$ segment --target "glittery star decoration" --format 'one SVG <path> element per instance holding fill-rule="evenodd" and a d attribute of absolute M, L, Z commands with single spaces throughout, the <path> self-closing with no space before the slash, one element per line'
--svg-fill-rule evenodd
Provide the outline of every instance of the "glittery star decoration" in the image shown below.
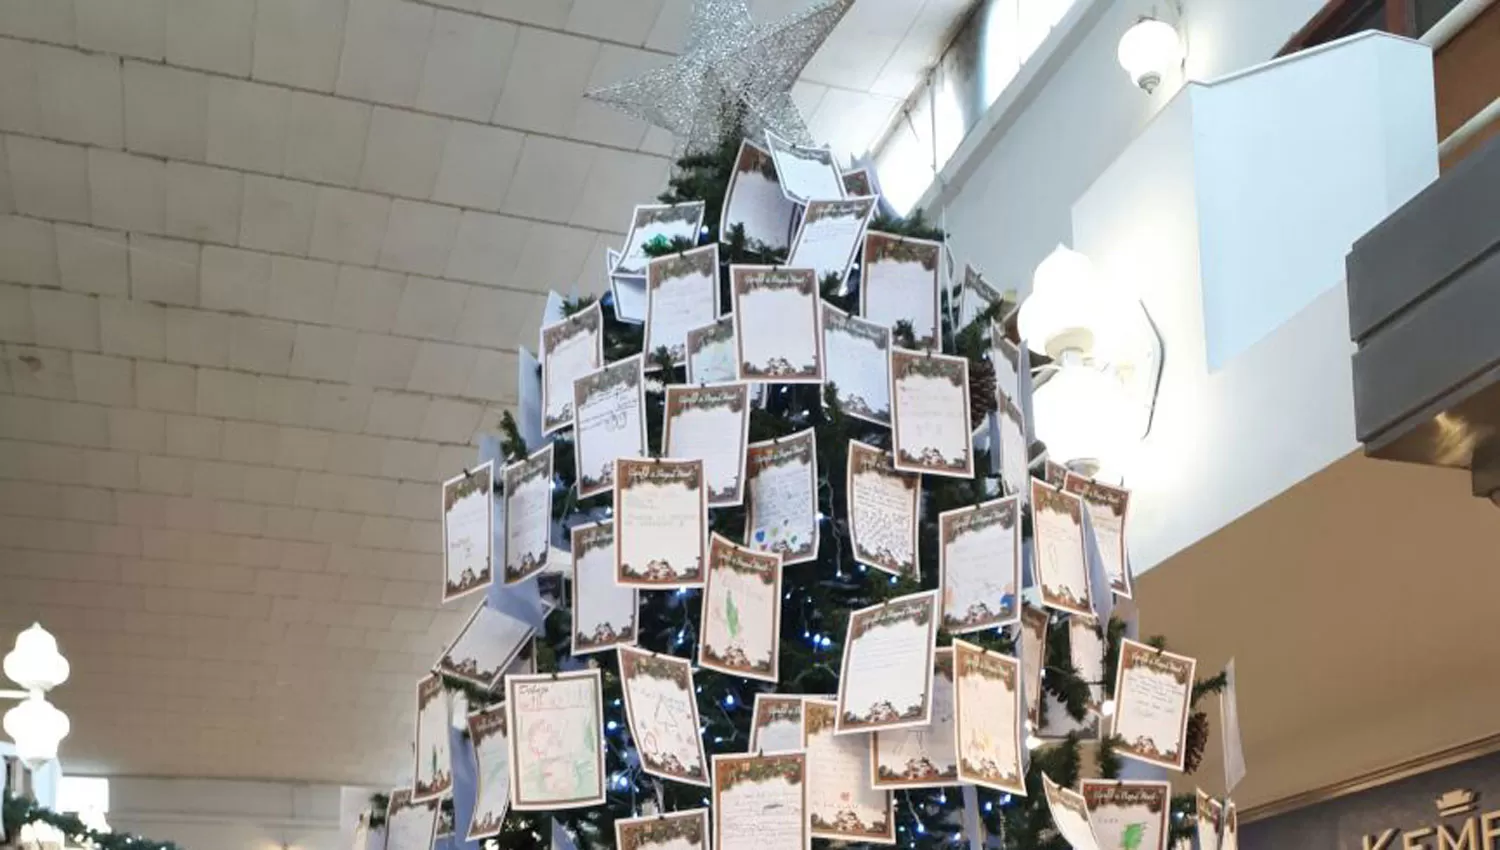
<path fill-rule="evenodd" d="M 758 137 L 767 129 L 795 143 L 811 144 L 811 138 L 789 90 L 815 52 L 855 0 L 817 0 L 806 9 L 775 22 L 757 26 L 751 20 L 745 0 L 696 0 L 689 34 L 683 53 L 669 65 L 623 82 L 587 92 L 586 96 L 675 133 L 681 151 L 692 153 L 713 151 L 737 128 L 747 136 Z"/>

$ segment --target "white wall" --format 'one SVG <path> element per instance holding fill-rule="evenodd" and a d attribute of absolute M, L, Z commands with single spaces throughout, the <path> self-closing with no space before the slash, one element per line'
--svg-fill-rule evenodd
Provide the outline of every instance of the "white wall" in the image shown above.
<path fill-rule="evenodd" d="M 340 839 L 340 787 L 335 785 L 196 779 L 172 779 L 111 777 L 109 821 L 113 829 L 157 840 L 172 840 L 188 850 L 343 850 L 347 849 Z"/>
<path fill-rule="evenodd" d="M 1140 296 L 1164 338 L 1163 371 L 1151 433 L 1125 465 L 1125 482 L 1133 491 L 1129 537 L 1135 571 L 1145 571 L 1354 449 L 1351 355 L 1344 290 L 1336 278 L 1312 304 L 1237 357 L 1225 370 L 1208 370 L 1201 289 L 1203 276 L 1194 159 L 1185 139 L 1193 134 L 1194 113 L 1186 93 L 1165 110 L 1082 197 L 1072 212 L 1077 248 L 1086 252 L 1109 281 L 1128 287 Z"/>
<path fill-rule="evenodd" d="M 1035 78 L 1036 91 L 966 163 L 949 163 L 946 190 L 930 192 L 925 205 L 935 220 L 946 205 L 946 222 L 958 260 L 974 262 L 1003 287 L 1029 288 L 1032 269 L 1058 242 L 1071 242 L 1070 207 L 1173 95 L 1181 80 L 1169 80 L 1151 97 L 1134 87 L 1116 61 L 1118 38 L 1139 16 L 1167 6 L 1159 0 L 1106 0 L 1101 9 L 1082 18 L 1082 37 L 1070 36 L 1053 69 Z M 1184 0 L 1183 29 L 1189 44 L 1188 72 L 1195 80 L 1215 77 L 1269 59 L 1323 4 L 1323 0 Z"/>
<path fill-rule="evenodd" d="M 1151 435 L 1120 465 L 1132 490 L 1131 553 L 1137 571 L 1149 569 L 1355 449 L 1343 257 L 1353 241 L 1437 175 L 1430 61 L 1420 44 L 1376 35 L 1240 76 L 1232 83 L 1181 90 L 1183 79 L 1169 80 L 1151 97 L 1133 87 L 1114 59 L 1119 34 L 1153 4 L 1147 0 L 1107 1 L 1079 26 L 1088 28 L 1015 116 L 967 161 L 950 164 L 946 220 L 959 261 L 973 261 L 1003 286 L 1028 290 L 1033 267 L 1060 241 L 1085 252 L 1105 278 L 1139 293 L 1164 338 L 1164 368 Z M 1186 0 L 1187 76 L 1217 79 L 1265 61 L 1322 5 L 1322 0 Z"/>

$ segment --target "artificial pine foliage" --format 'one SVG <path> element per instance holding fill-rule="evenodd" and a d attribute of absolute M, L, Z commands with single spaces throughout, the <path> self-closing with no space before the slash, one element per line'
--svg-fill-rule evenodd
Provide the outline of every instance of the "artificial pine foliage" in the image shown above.
<path fill-rule="evenodd" d="M 4 844 L 18 844 L 21 827 L 38 823 L 49 825 L 63 834 L 71 846 L 93 847 L 99 850 L 179 850 L 179 846 L 169 841 L 156 841 L 124 833 L 99 832 L 86 825 L 77 815 L 55 812 L 40 805 L 30 798 L 17 796 L 6 793 L 3 805 Z"/>
<path fill-rule="evenodd" d="M 706 754 L 746 752 L 755 693 L 836 693 L 849 612 L 893 597 L 938 586 L 938 513 L 994 498 L 999 480 L 987 477 L 989 457 L 978 455 L 974 480 L 923 476 L 919 544 L 920 580 L 893 577 L 855 564 L 849 542 L 845 495 L 846 450 L 851 438 L 889 449 L 890 430 L 842 414 L 831 386 L 771 385 L 767 408 L 752 411 L 748 440 L 763 441 L 813 427 L 817 434 L 821 547 L 817 561 L 784 567 L 779 682 L 774 686 L 700 668 L 695 674 Z M 549 845 L 553 817 L 586 849 L 613 846 L 614 819 L 709 805 L 708 789 L 658 779 L 640 772 L 627 729 L 615 654 L 589 655 L 582 663 L 603 668 L 608 802 L 595 808 L 509 814 L 503 834 L 489 844 L 504 848 L 543 848 Z M 1066 844 L 1053 827 L 1040 781 L 1043 772 L 1063 786 L 1075 786 L 1083 771 L 1082 749 L 1096 748 L 1095 762 L 1104 777 L 1118 777 L 1122 765 L 1111 740 L 1098 745 L 1073 735 L 1032 752 L 1025 798 L 978 789 L 980 815 L 990 846 L 1012 850 L 1065 850 Z M 922 848 L 966 847 L 960 788 L 895 792 L 899 846 Z M 694 655 L 700 620 L 701 590 L 642 591 L 638 627 L 641 648 L 682 657 Z M 739 146 L 737 138 L 713 153 L 680 158 L 662 203 L 704 200 L 706 229 L 700 244 L 719 240 L 720 209 Z M 1015 306 L 1008 301 L 991 306 L 966 327 L 955 329 L 956 294 L 942 292 L 943 352 L 968 358 L 975 385 L 974 410 L 993 411 L 994 371 L 988 361 L 990 328 Z M 1052 623 L 1044 688 L 1081 721 L 1089 684 L 1112 686 L 1123 622 L 1108 623 L 1103 683 L 1081 681 L 1068 656 L 1066 621 Z M 729 264 L 785 264 L 785 256 L 748 243 L 738 227 L 721 243 L 721 304 L 730 305 Z M 556 436 L 556 473 L 568 489 L 554 504 L 558 518 L 609 504 L 608 494 L 580 501 L 576 496 L 570 431 Z M 563 608 L 546 619 L 546 634 L 538 639 L 538 670 L 557 670 L 569 651 L 570 612 Z M 642 353 L 642 328 L 617 321 L 605 295 L 603 315 L 606 362 Z M 648 448 L 659 448 L 664 411 L 663 385 L 685 382 L 684 369 L 665 368 L 647 380 Z M 870 229 L 940 241 L 944 235 L 916 215 L 908 219 L 878 218 Z M 858 313 L 858 272 L 847 282 L 833 278 L 823 281 L 822 298 L 845 310 Z M 744 539 L 744 507 L 711 509 L 711 529 L 734 540 Z M 529 449 L 509 414 L 502 421 L 502 449 L 508 461 L 524 457 Z M 1173 836 L 1191 834 L 1194 801 L 1190 796 L 1173 800 Z M 1013 654 L 1012 640 L 1001 630 L 964 635 L 966 641 Z M 653 257 L 691 249 L 694 244 L 664 242 L 646 247 Z M 1223 688 L 1222 677 L 1198 683 L 1193 700 Z M 472 709 L 498 698 L 466 687 Z M 895 329 L 896 344 L 911 345 L 911 327 L 904 322 Z M 583 298 L 564 304 L 568 314 L 587 307 L 595 299 Z M 938 645 L 950 645 L 953 636 L 939 632 Z M 1029 516 L 1022 531 L 1030 536 Z"/>

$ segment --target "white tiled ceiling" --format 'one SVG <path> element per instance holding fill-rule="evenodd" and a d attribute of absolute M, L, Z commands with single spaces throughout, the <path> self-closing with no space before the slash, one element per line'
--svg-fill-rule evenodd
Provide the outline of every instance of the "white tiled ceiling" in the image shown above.
<path fill-rule="evenodd" d="M 581 97 L 583 91 L 664 63 L 685 37 L 691 0 L 0 0 L 0 558 L 0 641 L 37 619 L 58 636 L 75 672 L 54 698 L 74 719 L 63 757 L 72 771 L 394 782 L 407 760 L 413 682 L 460 625 L 470 605 L 438 606 L 437 482 L 474 460 L 476 440 L 514 399 L 517 346 L 533 343 L 547 290 L 599 292 L 604 248 L 619 245 L 631 205 L 654 197 L 668 176 L 670 137 Z M 848 155 L 866 150 L 935 56 L 968 0 L 858 0 L 795 89 L 814 132 Z M 795 11 L 804 0 L 751 0 L 758 21 Z"/>

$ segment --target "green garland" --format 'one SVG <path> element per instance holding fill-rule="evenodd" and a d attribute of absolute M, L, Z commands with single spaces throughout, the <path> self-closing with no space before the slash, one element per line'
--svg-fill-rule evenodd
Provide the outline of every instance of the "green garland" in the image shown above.
<path fill-rule="evenodd" d="M 33 800 L 6 793 L 3 808 L 3 822 L 7 832 L 6 838 L 9 843 L 19 843 L 13 839 L 22 827 L 33 824 L 46 824 L 58 830 L 73 844 L 93 847 L 99 850 L 181 850 L 175 843 L 168 841 L 162 842 L 122 833 L 100 832 L 91 828 L 75 815 L 55 812 L 40 805 Z"/>

